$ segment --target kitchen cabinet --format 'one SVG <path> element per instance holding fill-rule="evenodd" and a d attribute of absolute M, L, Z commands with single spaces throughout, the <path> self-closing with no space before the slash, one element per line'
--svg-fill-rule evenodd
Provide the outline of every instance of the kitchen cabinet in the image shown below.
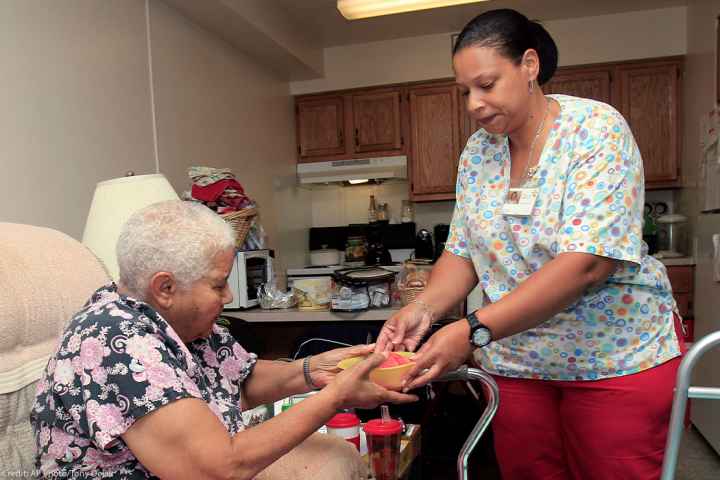
<path fill-rule="evenodd" d="M 614 104 L 627 120 L 642 154 L 644 166 L 645 181 L 647 186 L 653 188 L 676 186 L 679 179 L 680 133 L 680 79 L 681 65 L 679 61 L 620 64 L 617 69 L 616 99 Z"/>
<path fill-rule="evenodd" d="M 458 90 L 454 82 L 446 82 L 412 86 L 408 89 L 410 120 L 410 199 L 414 201 L 445 200 L 453 200 L 460 152 L 461 111 Z"/>
<path fill-rule="evenodd" d="M 681 266 L 667 266 L 666 268 L 680 315 L 683 319 L 683 327 L 685 342 L 692 342 L 694 339 L 694 315 L 692 302 L 694 289 L 694 266 L 687 265 Z"/>
<path fill-rule="evenodd" d="M 643 157 L 646 189 L 653 189 L 677 187 L 680 179 L 679 162 L 681 147 L 681 127 L 679 122 L 681 117 L 680 84 L 683 62 L 681 56 L 668 58 L 580 66 L 561 67 L 543 89 L 546 94 L 564 94 L 598 100 L 614 106 L 627 120 Z"/>
<path fill-rule="evenodd" d="M 296 125 L 299 162 L 309 161 L 316 157 L 323 157 L 343 155 L 346 149 L 345 142 L 345 133 L 344 98 L 339 95 L 330 95 L 296 100 Z"/>
<path fill-rule="evenodd" d="M 404 143 L 401 124 L 400 105 L 400 91 L 397 89 L 388 91 L 357 93 L 352 96 L 354 138 L 353 153 L 382 152 L 396 151 L 400 153 Z"/>
<path fill-rule="evenodd" d="M 545 94 L 564 94 L 578 97 L 594 99 L 609 104 L 611 103 L 611 74 L 609 68 L 604 68 L 596 69 L 592 67 L 581 67 L 571 68 L 560 68 L 552 78 L 542 88 Z"/>
<path fill-rule="evenodd" d="M 405 150 L 404 119 L 401 109 L 401 89 L 383 87 L 325 94 L 300 96 L 296 97 L 296 122 L 298 159 L 299 163 L 379 156 L 403 155 Z"/>

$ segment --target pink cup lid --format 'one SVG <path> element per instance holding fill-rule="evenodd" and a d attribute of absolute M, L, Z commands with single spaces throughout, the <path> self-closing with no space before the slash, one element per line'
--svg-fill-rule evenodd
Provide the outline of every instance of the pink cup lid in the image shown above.
<path fill-rule="evenodd" d="M 393 419 L 383 422 L 383 419 L 373 419 L 366 423 L 363 428 L 367 434 L 381 436 L 387 436 L 396 434 L 402 431 L 402 423 L 398 420 Z"/>
<path fill-rule="evenodd" d="M 330 419 L 326 424 L 327 427 L 332 428 L 346 428 L 360 425 L 360 420 L 355 414 L 351 413 L 339 413 Z"/>

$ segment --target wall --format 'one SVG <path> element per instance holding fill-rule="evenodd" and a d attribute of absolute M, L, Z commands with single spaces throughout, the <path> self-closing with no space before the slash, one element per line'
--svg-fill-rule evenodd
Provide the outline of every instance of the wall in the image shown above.
<path fill-rule="evenodd" d="M 560 53 L 560 65 L 595 63 L 686 54 L 686 7 L 672 8 L 544 22 L 546 27 L 556 40 Z M 291 93 L 295 95 L 323 91 L 448 77 L 452 76 L 450 60 L 450 33 L 330 48 L 325 50 L 325 78 L 291 83 Z M 379 200 L 390 204 L 391 214 L 398 215 L 401 201 L 408 198 L 408 185 L 405 183 L 370 187 L 329 187 L 312 191 L 312 221 L 314 226 L 326 226 L 365 221 L 369 195 L 373 192 Z M 427 229 L 437 223 L 449 223 L 454 202 L 416 203 L 416 222 Z"/>
<path fill-rule="evenodd" d="M 51 2 L 39 0 L 11 0 L 0 2 L 0 63 L 2 67 L 0 97 L 3 113 L 0 117 L 0 185 L 4 200 L 0 205 L 0 220 L 52 227 L 77 238 L 81 236 L 95 184 L 100 180 L 121 176 L 129 169 L 141 174 L 155 172 L 153 153 L 146 47 L 144 3 L 138 0 Z"/>
<path fill-rule="evenodd" d="M 2 65 L 0 99 L 4 114 L 0 118 L 0 182 L 5 200 L 0 205 L 0 221 L 21 222 L 54 228 L 80 239 L 96 182 L 134 171 L 138 174 L 155 173 L 145 8 L 144 0 L 75 0 L 71 2 L 51 2 L 43 0 L 7 0 L 0 3 L 0 61 Z M 150 11 L 161 174 L 166 174 L 178 193 L 190 186 L 186 171 L 189 164 L 231 167 L 252 196 L 257 198 L 272 245 L 290 258 L 304 259 L 304 240 L 310 220 L 309 195 L 294 188 L 294 127 L 289 86 L 212 34 L 202 30 L 158 0 L 150 0 Z"/>
<path fill-rule="evenodd" d="M 679 7 L 618 14 L 543 22 L 558 44 L 561 65 L 571 65 L 684 54 L 686 49 L 686 7 Z M 332 90 L 449 77 L 453 77 L 450 54 L 450 33 L 328 48 L 325 51 L 325 76 L 321 79 L 291 83 L 291 93 L 295 95 Z"/>
<path fill-rule="evenodd" d="M 154 0 L 151 11 L 152 43 L 161 168 L 178 192 L 189 189 L 188 166 L 203 165 L 231 168 L 250 196 L 259 203 L 262 223 L 280 260 L 279 271 L 283 271 L 286 263 L 305 263 L 305 240 L 310 219 L 310 195 L 296 188 L 293 105 L 287 82 L 275 78 L 271 72 L 257 66 L 253 60 L 210 33 L 200 28 L 163 3 Z"/>

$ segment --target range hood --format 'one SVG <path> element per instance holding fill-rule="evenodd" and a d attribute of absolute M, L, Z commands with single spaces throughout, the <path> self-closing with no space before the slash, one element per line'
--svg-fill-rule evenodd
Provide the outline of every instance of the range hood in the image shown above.
<path fill-rule="evenodd" d="M 353 180 L 372 180 L 393 178 L 398 179 L 407 179 L 407 156 L 391 156 L 360 159 L 354 159 L 323 162 L 302 163 L 297 166 L 298 181 L 302 184 L 343 182 Z"/>

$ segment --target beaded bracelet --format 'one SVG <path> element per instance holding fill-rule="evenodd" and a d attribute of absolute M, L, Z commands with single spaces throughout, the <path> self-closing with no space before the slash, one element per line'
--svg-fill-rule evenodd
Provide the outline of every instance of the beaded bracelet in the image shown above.
<path fill-rule="evenodd" d="M 303 373 L 306 385 L 312 390 L 321 390 L 313 381 L 310 372 L 310 361 L 311 355 L 303 358 Z"/>

